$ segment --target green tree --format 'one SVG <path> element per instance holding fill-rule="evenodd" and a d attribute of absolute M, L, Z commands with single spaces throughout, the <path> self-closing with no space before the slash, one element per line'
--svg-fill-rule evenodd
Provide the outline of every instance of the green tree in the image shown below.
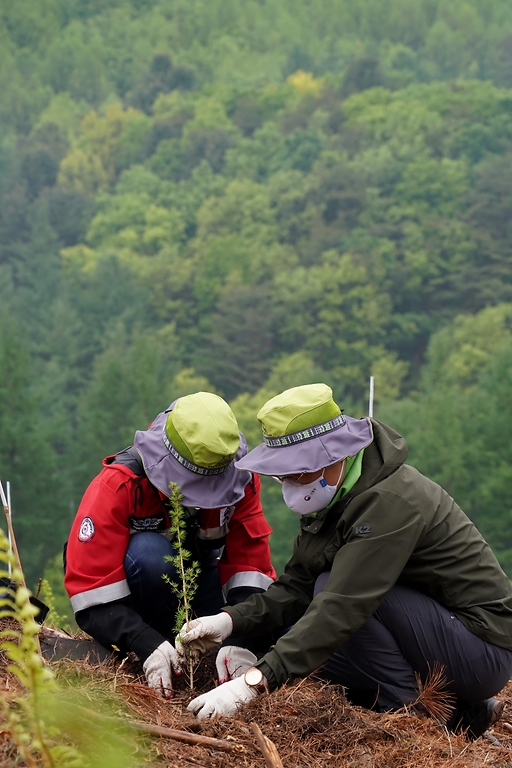
<path fill-rule="evenodd" d="M 48 441 L 49 431 L 39 412 L 38 403 L 33 390 L 33 369 L 30 358 L 28 345 L 16 321 L 11 317 L 3 315 L 0 319 L 0 467 L 2 482 L 10 481 L 12 492 L 12 517 L 18 545 L 28 583 L 34 584 L 42 574 L 43 565 L 49 552 L 56 552 L 56 542 L 63 539 L 63 510 L 65 503 L 61 496 L 56 457 Z"/>
<path fill-rule="evenodd" d="M 474 316 L 461 316 L 434 335 L 431 341 L 421 386 L 416 394 L 400 403 L 382 405 L 377 414 L 404 434 L 410 447 L 410 461 L 449 492 L 476 523 L 500 558 L 509 573 L 512 551 L 512 540 L 509 533 L 512 510 L 506 490 L 511 457 L 504 427 L 512 419 L 508 394 L 512 375 L 512 305 L 504 305 L 486 309 Z"/>
<path fill-rule="evenodd" d="M 172 349 L 167 346 L 168 339 L 155 333 L 148 334 L 136 329 L 132 335 L 128 335 L 123 326 L 119 325 L 110 332 L 104 351 L 96 357 L 92 378 L 79 396 L 77 412 L 77 438 L 75 445 L 77 487 L 83 492 L 87 484 L 101 470 L 101 461 L 104 456 L 115 453 L 132 444 L 136 429 L 146 429 L 157 413 L 166 408 L 174 397 L 172 391 L 172 380 L 177 371 L 172 362 Z"/>

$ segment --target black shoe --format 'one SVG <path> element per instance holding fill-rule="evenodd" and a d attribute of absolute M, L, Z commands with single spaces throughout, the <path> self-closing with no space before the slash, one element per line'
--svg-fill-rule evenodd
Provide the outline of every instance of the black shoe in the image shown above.
<path fill-rule="evenodd" d="M 482 701 L 474 702 L 459 702 L 446 724 L 447 728 L 452 731 L 459 733 L 465 732 L 468 739 L 473 740 L 481 736 L 493 725 L 500 719 L 504 708 L 504 702 L 494 698 L 490 698 Z"/>

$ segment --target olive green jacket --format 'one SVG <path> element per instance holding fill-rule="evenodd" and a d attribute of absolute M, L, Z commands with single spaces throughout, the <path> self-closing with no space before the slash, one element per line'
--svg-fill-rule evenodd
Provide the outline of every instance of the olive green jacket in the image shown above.
<path fill-rule="evenodd" d="M 373 419 L 374 441 L 364 452 L 361 476 L 350 492 L 315 518 L 303 518 L 292 556 L 283 575 L 262 594 L 253 595 L 243 603 L 225 608 L 234 621 L 233 636 L 253 633 L 262 628 L 292 627 L 258 663 L 273 688 L 289 679 L 305 676 L 319 667 L 373 614 L 396 582 L 428 595 L 451 611 L 471 632 L 487 641 L 512 650 L 512 587 L 489 546 L 474 525 L 444 490 L 404 462 L 407 455 L 406 441 L 388 426 Z M 330 571 L 330 576 L 323 591 L 313 597 L 315 580 L 324 571 Z"/>

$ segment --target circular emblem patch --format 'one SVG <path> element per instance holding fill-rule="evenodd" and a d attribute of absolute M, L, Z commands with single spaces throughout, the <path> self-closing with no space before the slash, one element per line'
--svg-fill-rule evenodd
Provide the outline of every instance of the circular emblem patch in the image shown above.
<path fill-rule="evenodd" d="M 85 517 L 82 522 L 79 530 L 78 537 L 80 542 L 86 542 L 91 540 L 95 533 L 95 529 L 93 521 L 91 517 Z"/>

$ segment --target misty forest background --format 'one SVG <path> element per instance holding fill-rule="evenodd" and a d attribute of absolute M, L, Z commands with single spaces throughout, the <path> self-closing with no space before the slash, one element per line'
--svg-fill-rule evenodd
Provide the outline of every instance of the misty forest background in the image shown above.
<path fill-rule="evenodd" d="M 68 613 L 61 585 L 60 553 L 82 493 L 107 454 L 120 450 L 176 397 L 205 388 L 229 400 L 252 447 L 260 441 L 256 412 L 266 399 L 287 387 L 323 380 L 332 386 L 339 405 L 354 417 L 367 414 L 369 375 L 376 377 L 375 415 L 407 436 L 411 463 L 447 488 L 488 539 L 507 573 L 512 576 L 512 0 L 19 0 L 0 1 L 0 478 L 11 482 L 14 524 L 29 585 L 45 574 Z M 279 571 L 290 551 L 298 521 L 282 504 L 278 485 L 264 481 L 264 509 L 274 529 L 271 548 Z"/>

